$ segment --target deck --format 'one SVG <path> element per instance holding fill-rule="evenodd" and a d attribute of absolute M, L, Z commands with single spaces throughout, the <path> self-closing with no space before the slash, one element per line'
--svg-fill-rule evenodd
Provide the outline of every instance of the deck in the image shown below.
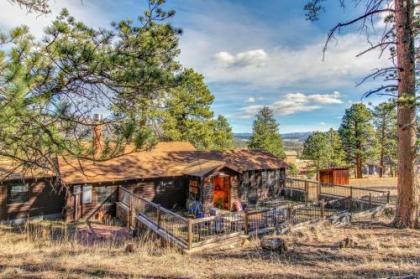
<path fill-rule="evenodd" d="M 279 197 L 261 204 L 262 205 L 254 209 L 242 212 L 225 212 L 216 216 L 193 219 L 184 217 L 161 206 L 136 195 L 121 186 L 118 190 L 117 216 L 120 220 L 124 220 L 128 227 L 137 230 L 150 230 L 166 241 L 173 244 L 185 252 L 190 252 L 217 243 L 221 243 L 228 240 L 230 241 L 241 237 L 276 231 L 280 231 L 288 226 L 312 220 L 331 217 L 341 211 L 345 210 L 353 212 L 372 208 L 385 203 L 389 200 L 389 192 L 365 189 L 357 187 L 334 185 L 320 185 L 318 182 L 287 178 L 285 182 L 285 195 L 296 202 Z"/>

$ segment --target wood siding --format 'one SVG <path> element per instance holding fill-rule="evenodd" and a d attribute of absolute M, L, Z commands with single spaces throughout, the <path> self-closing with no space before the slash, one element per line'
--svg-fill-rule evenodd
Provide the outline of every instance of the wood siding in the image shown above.
<path fill-rule="evenodd" d="M 330 169 L 320 170 L 319 173 L 319 181 L 323 184 L 347 185 L 349 184 L 349 169 L 343 169 Z"/>
<path fill-rule="evenodd" d="M 175 177 L 171 178 L 163 178 L 139 180 L 129 181 L 121 183 L 107 183 L 78 185 L 71 185 L 71 194 L 67 195 L 66 220 L 69 221 L 75 220 L 85 217 L 96 208 L 98 204 L 97 200 L 98 196 L 97 192 L 99 187 L 106 187 L 112 189 L 111 191 L 115 191 L 118 186 L 125 187 L 137 195 L 141 196 L 148 200 L 161 205 L 162 206 L 169 209 L 178 208 L 184 208 L 187 195 L 186 190 L 185 179 L 181 177 Z M 92 186 L 92 199 L 90 203 L 83 203 L 83 186 L 87 186 Z M 76 186 L 81 186 L 81 191 L 76 195 L 74 191 Z M 115 206 L 109 209 L 110 212 L 114 212 Z"/>
<path fill-rule="evenodd" d="M 29 217 L 41 217 L 49 215 L 55 215 L 60 216 L 64 213 L 65 199 L 65 191 L 60 187 L 53 187 L 53 179 L 38 179 L 40 180 L 8 181 L 0 184 L 0 221 L 12 221 L 18 219 L 23 219 Z M 19 185 L 21 184 L 26 184 L 29 186 L 28 197 L 27 201 L 23 203 L 9 203 L 10 188 L 15 185 Z"/>

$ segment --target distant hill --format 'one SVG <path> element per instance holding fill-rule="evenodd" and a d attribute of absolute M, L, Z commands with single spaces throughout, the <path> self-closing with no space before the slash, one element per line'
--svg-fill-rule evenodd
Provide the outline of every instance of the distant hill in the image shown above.
<path fill-rule="evenodd" d="M 303 144 L 306 139 L 312 132 L 297 132 L 295 133 L 287 133 L 281 134 L 283 141 L 285 149 L 286 150 L 293 150 L 301 154 L 301 153 L 303 149 Z M 250 133 L 234 133 L 234 141 L 235 147 L 240 148 L 247 148 L 247 142 L 250 138 L 252 134 Z"/>
<path fill-rule="evenodd" d="M 297 132 L 295 133 L 287 133 L 281 134 L 283 140 L 288 141 L 297 141 L 303 143 L 306 139 L 312 132 Z M 250 133 L 234 133 L 234 136 L 236 139 L 245 141 L 249 140 L 252 134 Z"/>

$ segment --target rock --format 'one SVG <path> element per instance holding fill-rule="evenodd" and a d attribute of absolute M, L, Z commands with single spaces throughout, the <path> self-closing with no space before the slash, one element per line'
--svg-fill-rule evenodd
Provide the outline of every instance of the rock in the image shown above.
<path fill-rule="evenodd" d="M 125 250 L 126 253 L 131 253 L 135 252 L 135 248 L 133 243 L 130 243 L 126 245 Z"/>
<path fill-rule="evenodd" d="M 287 251 L 287 246 L 285 240 L 279 237 L 275 237 L 271 236 L 272 237 L 265 236 L 267 237 L 263 237 L 261 241 L 261 245 L 262 249 L 266 250 L 275 251 L 281 254 Z"/>

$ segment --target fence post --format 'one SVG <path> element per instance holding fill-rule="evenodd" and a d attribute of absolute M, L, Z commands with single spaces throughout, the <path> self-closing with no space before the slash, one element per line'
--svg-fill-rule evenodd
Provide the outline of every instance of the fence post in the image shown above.
<path fill-rule="evenodd" d="M 305 204 L 307 204 L 309 197 L 309 182 L 307 181 L 304 182 L 305 199 Z"/>
<path fill-rule="evenodd" d="M 248 235 L 249 231 L 249 223 L 248 210 L 245 210 L 245 218 L 244 231 L 245 235 Z"/>
<path fill-rule="evenodd" d="M 369 194 L 369 210 L 372 206 L 372 195 L 370 191 Z"/>
<path fill-rule="evenodd" d="M 287 215 L 288 219 L 290 225 L 292 218 L 292 206 L 289 205 L 287 209 L 287 213 L 288 217 Z"/>
<path fill-rule="evenodd" d="M 354 187 L 350 186 L 350 206 L 349 211 L 352 212 L 353 202 L 353 188 Z"/>
<path fill-rule="evenodd" d="M 132 220 L 132 216 L 133 204 L 132 197 L 133 196 L 129 195 L 129 203 L 128 216 L 127 225 L 129 229 L 131 226 Z"/>
<path fill-rule="evenodd" d="M 390 201 L 390 191 L 388 191 L 387 194 L 387 202 L 389 205 Z"/>
<path fill-rule="evenodd" d="M 320 199 L 321 193 L 321 184 L 319 181 L 317 184 L 317 201 L 321 200 Z"/>
<path fill-rule="evenodd" d="M 320 203 L 320 208 L 321 218 L 324 218 L 325 216 L 325 211 L 324 213 L 325 208 L 325 204 L 324 200 L 321 200 Z"/>
<path fill-rule="evenodd" d="M 190 217 L 188 220 L 188 237 L 187 235 L 188 243 L 188 250 L 191 250 L 192 249 L 193 237 L 193 229 L 192 231 L 193 225 L 192 220 Z"/>
<path fill-rule="evenodd" d="M 157 208 L 157 228 L 160 229 L 161 218 L 161 214 L 160 205 L 158 205 Z"/>

